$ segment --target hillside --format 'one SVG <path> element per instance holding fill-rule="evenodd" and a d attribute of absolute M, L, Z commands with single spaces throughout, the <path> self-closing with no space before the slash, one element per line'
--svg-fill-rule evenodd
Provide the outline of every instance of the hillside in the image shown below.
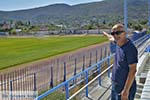
<path fill-rule="evenodd" d="M 75 5 L 71 6 L 72 5 L 62 4 L 56 4 L 50 5 L 43 7 L 36 8 L 24 10 L 12 11 L 0 11 L 0 20 L 2 21 L 15 20 L 30 21 L 33 23 L 49 23 L 60 24 L 71 25 L 84 24 L 88 23 L 95 18 L 96 18 L 97 21 L 101 22 L 105 20 L 108 22 L 123 20 L 123 0 L 104 0 L 104 1 L 88 3 Z M 146 19 L 147 17 L 147 0 L 128 0 L 128 6 L 129 16 L 129 20 L 134 19 L 134 20 L 141 19 Z"/>

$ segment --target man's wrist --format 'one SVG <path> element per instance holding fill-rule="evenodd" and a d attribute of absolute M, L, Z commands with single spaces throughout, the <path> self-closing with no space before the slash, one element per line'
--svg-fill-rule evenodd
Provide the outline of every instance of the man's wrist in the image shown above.
<path fill-rule="evenodd" d="M 125 88 L 122 90 L 125 92 L 129 92 L 129 89 Z"/>

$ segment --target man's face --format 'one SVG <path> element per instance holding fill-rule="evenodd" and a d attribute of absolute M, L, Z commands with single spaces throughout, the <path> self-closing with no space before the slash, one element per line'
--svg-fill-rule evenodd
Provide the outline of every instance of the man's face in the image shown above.
<path fill-rule="evenodd" d="M 118 40 L 119 41 L 124 40 L 126 37 L 126 32 L 121 32 L 118 34 L 114 34 L 113 36 L 117 43 Z"/>

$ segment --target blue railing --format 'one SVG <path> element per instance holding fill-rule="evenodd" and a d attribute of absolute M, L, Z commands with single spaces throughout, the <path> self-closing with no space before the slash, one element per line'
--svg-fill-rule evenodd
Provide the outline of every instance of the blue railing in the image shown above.
<path fill-rule="evenodd" d="M 64 82 L 63 82 L 50 90 L 49 90 L 38 97 L 37 96 L 36 100 L 40 100 L 45 97 L 52 93 L 58 89 L 62 87 L 65 87 L 66 95 L 66 99 L 69 99 L 69 90 L 72 89 L 72 88 L 83 81 L 85 81 L 83 80 L 79 82 L 79 83 L 75 84 L 70 88 L 69 87 L 69 83 L 76 80 L 78 77 L 83 77 L 81 76 L 85 75 L 85 79 L 86 84 L 88 84 L 88 79 L 90 75 L 89 76 L 89 71 L 90 71 L 95 68 L 97 68 L 98 72 L 99 75 L 101 71 L 101 64 L 105 62 L 106 60 L 109 67 L 110 63 L 111 58 L 115 55 L 114 54 L 112 55 L 111 55 L 103 59 L 90 67 L 81 72 L 77 74 L 71 78 L 67 80 Z M 86 87 L 86 96 L 88 96 L 88 87 Z M 110 77 L 110 69 L 108 72 L 108 76 Z M 101 78 L 99 78 L 99 84 L 101 84 Z"/>
<path fill-rule="evenodd" d="M 74 97 L 85 88 L 89 87 L 87 86 L 89 85 L 93 82 L 98 78 L 102 76 L 100 75 L 103 75 L 107 70 L 109 74 L 111 72 L 109 72 L 112 67 L 111 65 L 110 67 L 107 68 L 109 69 L 107 69 L 100 74 L 98 75 L 92 80 L 78 91 L 69 98 L 68 100 L 72 99 Z M 133 42 L 137 47 L 140 47 L 144 42 L 150 38 L 150 35 L 146 34 L 148 35 L 145 35 L 137 40 Z M 111 85 L 107 88 L 107 90 L 103 92 L 105 92 L 109 89 Z M 88 97 L 87 93 L 86 96 Z M 102 97 L 101 95 L 100 97 Z M 143 50 L 143 52 L 144 52 L 144 51 Z"/>
<path fill-rule="evenodd" d="M 93 65 L 81 72 L 72 77 L 64 82 L 63 82 L 55 87 L 42 94 L 36 98 L 36 100 L 40 100 L 44 98 L 50 94 L 63 87 L 65 87 L 66 99 L 66 100 L 70 100 L 71 99 L 75 96 L 85 88 L 86 95 L 88 98 L 88 85 L 92 83 L 92 82 L 98 78 L 99 84 L 100 86 L 101 84 L 101 75 L 105 72 L 101 72 L 101 64 L 104 64 L 102 63 L 107 62 L 108 66 L 108 68 L 104 71 L 106 72 L 107 70 L 108 74 L 108 77 L 110 77 L 110 70 L 112 66 L 109 65 L 111 64 L 110 61 L 114 56 L 116 54 L 113 54 L 109 55 L 109 56 L 105 58 Z M 150 35 L 144 35 L 143 37 L 139 38 L 137 39 L 139 40 L 134 41 L 134 43 L 137 47 L 141 46 L 144 42 L 150 38 Z M 77 92 L 71 96 L 70 97 L 70 93 L 69 95 L 71 89 L 75 87 L 76 85 L 81 83 L 82 82 L 85 81 L 85 83 L 86 83 L 84 87 L 83 87 Z M 89 82 L 88 78 L 92 75 L 89 75 L 89 72 L 94 69 L 98 69 L 94 72 L 98 72 L 99 75 L 95 77 L 92 81 Z M 86 78 L 79 81 L 80 82 L 73 84 L 75 85 L 70 86 L 70 84 L 73 80 L 73 83 L 77 78 L 82 77 L 84 76 Z"/>
<path fill-rule="evenodd" d="M 147 47 L 145 51 L 146 52 L 150 52 L 150 45 L 148 46 Z"/>

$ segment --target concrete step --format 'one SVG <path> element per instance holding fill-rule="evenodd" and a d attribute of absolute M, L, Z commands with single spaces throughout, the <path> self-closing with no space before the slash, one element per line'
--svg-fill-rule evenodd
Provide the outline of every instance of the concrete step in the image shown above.
<path fill-rule="evenodd" d="M 97 80 L 88 86 L 89 92 L 88 97 L 85 96 L 85 90 L 84 90 L 82 95 L 80 96 L 81 98 L 81 100 L 98 100 L 100 96 L 102 99 L 99 100 L 105 100 L 110 96 L 111 92 L 111 90 L 106 91 L 108 90 L 107 89 L 111 84 L 111 79 L 107 76 L 107 72 L 102 78 L 101 76 L 101 85 L 98 84 L 99 81 Z"/>
<path fill-rule="evenodd" d="M 145 66 L 150 67 L 150 64 L 149 66 L 150 62 L 147 62 L 145 65 Z"/>
<path fill-rule="evenodd" d="M 107 90 L 106 88 L 99 86 L 97 87 L 92 91 L 89 93 L 89 97 L 93 99 L 91 100 L 107 100 L 107 97 L 108 99 L 111 93 L 111 90 Z"/>
<path fill-rule="evenodd" d="M 143 89 L 141 88 L 137 88 L 137 91 L 136 92 L 141 94 Z"/>
<path fill-rule="evenodd" d="M 145 66 L 145 68 L 149 68 L 150 66 L 150 65 L 146 63 Z"/>
<path fill-rule="evenodd" d="M 100 98 L 96 100 L 109 100 L 110 99 L 111 91 L 112 90 L 109 90 Z"/>
<path fill-rule="evenodd" d="M 139 83 L 137 83 L 137 88 L 143 89 L 144 85 L 145 84 Z"/>
<path fill-rule="evenodd" d="M 148 70 L 144 70 L 143 73 L 148 73 Z"/>
<path fill-rule="evenodd" d="M 141 93 L 136 93 L 135 98 L 140 99 L 141 97 Z"/>
<path fill-rule="evenodd" d="M 93 83 L 90 85 L 89 86 L 89 95 L 88 96 L 90 97 L 85 97 L 85 96 L 81 99 L 84 100 L 107 100 L 109 97 L 111 93 L 111 90 L 107 88 L 111 88 L 111 80 L 107 75 L 107 73 L 105 76 L 101 78 L 102 80 L 101 81 L 101 85 L 98 84 L 98 80 Z"/>
<path fill-rule="evenodd" d="M 149 63 L 145 65 L 145 68 L 150 68 L 150 63 Z"/>
<path fill-rule="evenodd" d="M 136 98 L 133 100 L 142 100 L 140 98 Z"/>
<path fill-rule="evenodd" d="M 149 71 L 150 71 L 150 68 L 146 67 L 145 66 L 144 70 Z"/>

